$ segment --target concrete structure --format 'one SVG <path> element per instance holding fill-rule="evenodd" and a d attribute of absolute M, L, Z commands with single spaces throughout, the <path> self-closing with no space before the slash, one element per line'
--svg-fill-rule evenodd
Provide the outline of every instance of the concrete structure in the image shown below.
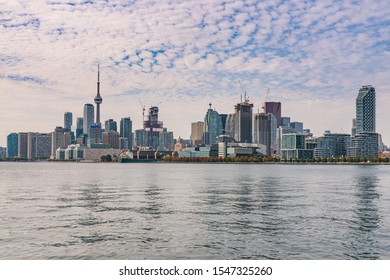
<path fill-rule="evenodd" d="M 246 143 L 252 143 L 252 132 L 253 114 L 252 112 L 253 108 L 253 104 L 249 103 L 249 101 L 245 96 L 245 101 L 237 104 L 235 106 L 235 119 L 234 138 L 237 142 Z"/>
<path fill-rule="evenodd" d="M 27 147 L 27 159 L 46 159 L 50 158 L 51 154 L 52 144 L 52 134 L 50 133 L 46 133 L 31 132 L 27 133 L 28 138 Z"/>
<path fill-rule="evenodd" d="M 264 111 L 267 115 L 268 114 L 270 113 L 274 115 L 276 119 L 276 123 L 277 127 L 281 126 L 282 125 L 281 116 L 281 102 L 264 102 Z"/>
<path fill-rule="evenodd" d="M 120 137 L 128 139 L 127 140 L 127 145 L 125 149 L 127 149 L 132 150 L 133 146 L 134 138 L 132 127 L 132 122 L 130 117 L 124 117 L 126 118 L 122 118 L 120 122 Z"/>
<path fill-rule="evenodd" d="M 248 143 L 244 143 L 230 142 L 223 141 L 218 143 L 218 156 L 221 157 L 230 157 L 251 156 L 263 156 L 267 154 L 267 146 L 266 146 L 262 144 Z"/>
<path fill-rule="evenodd" d="M 52 144 L 51 151 L 52 158 L 56 156 L 56 152 L 58 148 L 65 148 L 69 145 L 71 144 L 71 135 L 68 129 L 67 129 L 60 127 L 56 127 L 54 132 L 51 133 L 52 137 L 51 144 Z"/>
<path fill-rule="evenodd" d="M 7 144 L 6 157 L 11 159 L 17 157 L 18 155 L 18 134 L 16 133 L 10 133 L 7 137 Z"/>
<path fill-rule="evenodd" d="M 27 159 L 28 147 L 28 133 L 27 133 L 21 132 L 23 133 L 18 133 L 18 158 L 23 159 Z"/>
<path fill-rule="evenodd" d="M 103 144 L 106 144 L 110 146 L 110 148 L 116 149 L 120 149 L 119 140 L 120 136 L 118 132 L 114 131 L 107 131 L 103 132 Z"/>
<path fill-rule="evenodd" d="M 100 119 L 100 104 L 101 104 L 103 99 L 102 98 L 100 95 L 100 75 L 99 64 L 98 67 L 98 72 L 97 89 L 97 95 L 95 96 L 94 101 L 96 104 L 96 124 L 101 124 Z"/>
<path fill-rule="evenodd" d="M 191 135 L 190 137 L 191 141 L 191 145 L 196 146 L 196 145 L 200 145 L 202 142 L 203 133 L 204 129 L 204 122 L 199 121 L 197 122 L 191 123 Z"/>
<path fill-rule="evenodd" d="M 87 146 L 84 150 L 84 160 L 89 161 L 100 161 L 102 156 L 110 155 L 113 158 L 119 155 L 121 151 L 120 149 L 109 149 L 105 148 L 101 149 L 97 148 L 88 148 Z"/>
<path fill-rule="evenodd" d="M 262 144 L 266 146 L 267 150 L 266 155 L 273 155 L 276 151 L 276 135 L 277 121 L 275 116 L 271 113 L 259 113 L 255 115 L 254 126 L 254 142 L 258 144 Z"/>

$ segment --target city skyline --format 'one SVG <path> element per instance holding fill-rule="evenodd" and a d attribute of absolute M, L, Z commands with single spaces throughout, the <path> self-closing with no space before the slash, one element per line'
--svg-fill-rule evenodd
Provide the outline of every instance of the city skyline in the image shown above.
<path fill-rule="evenodd" d="M 325 130 L 350 134 L 355 113 L 356 94 L 362 85 L 374 85 L 377 95 L 377 132 L 382 134 L 384 143 L 390 144 L 390 114 L 386 108 L 390 104 L 389 61 L 389 40 L 388 25 L 390 5 L 382 1 L 333 3 L 281 1 L 204 1 L 162 3 L 149 1 L 128 4 L 112 1 L 106 5 L 91 1 L 72 1 L 49 3 L 38 1 L 34 3 L 5 3 L 0 0 L 0 39 L 4 43 L 0 55 L 2 66 L 0 73 L 0 136 L 0 146 L 6 146 L 6 136 L 13 132 L 50 132 L 63 123 L 64 112 L 73 112 L 73 125 L 77 117 L 81 117 L 84 104 L 93 102 L 96 91 L 96 65 L 100 64 L 101 93 L 104 99 L 101 110 L 101 122 L 110 119 L 118 121 L 127 115 L 132 119 L 134 130 L 142 127 L 142 110 L 138 98 L 148 107 L 164 101 L 160 106 L 160 117 L 177 138 L 190 139 L 191 122 L 202 121 L 210 101 L 220 114 L 231 114 L 242 93 L 238 79 L 254 105 L 254 114 L 259 110 L 269 88 L 268 101 L 282 102 L 282 115 L 301 122 L 317 136 L 321 136 Z M 94 18 L 106 19 L 100 22 Z"/>

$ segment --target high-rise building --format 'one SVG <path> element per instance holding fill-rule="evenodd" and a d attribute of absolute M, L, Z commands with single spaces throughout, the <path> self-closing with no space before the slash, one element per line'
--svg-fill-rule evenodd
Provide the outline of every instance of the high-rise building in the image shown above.
<path fill-rule="evenodd" d="M 239 142 L 246 143 L 252 143 L 252 124 L 253 114 L 252 112 L 253 108 L 253 104 L 249 103 L 249 100 L 245 98 L 245 101 L 237 104 L 235 106 L 235 122 L 234 139 Z"/>
<path fill-rule="evenodd" d="M 372 158 L 377 158 L 379 154 L 379 148 L 378 144 L 379 134 L 376 133 L 376 95 L 375 88 L 370 85 L 360 87 L 360 89 L 356 101 L 356 118 L 353 122 L 353 126 L 352 131 L 353 135 L 350 148 L 349 149 L 349 157 L 355 158 L 359 157 Z"/>
<path fill-rule="evenodd" d="M 28 145 L 28 134 L 23 132 L 22 133 L 18 133 L 18 158 L 23 159 L 27 159 Z"/>
<path fill-rule="evenodd" d="M 124 148 L 122 149 L 127 149 L 132 150 L 133 146 L 133 138 L 132 126 L 132 122 L 130 117 L 125 117 L 120 120 L 120 137 L 122 138 L 126 138 L 127 140 L 127 146 Z"/>
<path fill-rule="evenodd" d="M 174 141 L 173 132 L 168 131 L 167 128 L 163 128 L 163 131 L 160 133 L 159 138 L 159 150 L 162 151 L 172 151 L 174 148 Z"/>
<path fill-rule="evenodd" d="M 303 133 L 303 123 L 301 122 L 290 122 L 290 127 L 292 127 L 295 131 L 297 133 Z"/>
<path fill-rule="evenodd" d="M 91 126 L 94 122 L 94 106 L 91 104 L 85 104 L 84 106 L 83 125 L 83 133 L 89 135 L 89 130 Z"/>
<path fill-rule="evenodd" d="M 51 143 L 52 147 L 51 148 L 51 154 L 54 158 L 56 156 L 56 152 L 58 148 L 62 148 L 63 149 L 67 148 L 67 146 L 71 144 L 71 136 L 70 132 L 66 129 L 61 127 L 56 127 L 54 132 L 51 133 L 51 138 L 52 136 Z"/>
<path fill-rule="evenodd" d="M 92 123 L 90 127 L 90 133 L 88 136 L 88 146 L 91 147 L 96 144 L 102 144 L 102 133 L 101 124 L 99 123 Z"/>
<path fill-rule="evenodd" d="M 83 134 L 83 117 L 77 117 L 76 121 L 76 125 L 74 131 L 75 137 L 76 139 L 79 138 L 80 135 Z"/>
<path fill-rule="evenodd" d="M 45 159 L 50 157 L 51 156 L 52 144 L 52 134 L 50 133 L 44 133 L 30 132 L 26 134 L 28 134 L 28 138 L 27 159 Z"/>
<path fill-rule="evenodd" d="M 266 145 L 267 149 L 267 155 L 269 156 L 274 154 L 276 150 L 276 131 L 277 121 L 275 116 L 271 113 L 259 113 L 255 115 L 254 126 L 254 143 Z"/>
<path fill-rule="evenodd" d="M 358 95 L 356 99 L 356 133 L 371 132 L 376 132 L 376 94 L 375 89 L 372 85 L 363 86 L 359 91 Z"/>
<path fill-rule="evenodd" d="M 105 130 L 106 132 L 111 131 L 117 132 L 117 122 L 112 119 L 110 119 L 105 121 Z"/>
<path fill-rule="evenodd" d="M 100 95 L 100 75 L 99 64 L 98 66 L 98 73 L 97 90 L 97 94 L 94 99 L 94 100 L 96 104 L 96 124 L 100 124 L 100 104 L 101 104 L 103 99 L 102 98 Z"/>
<path fill-rule="evenodd" d="M 217 143 L 218 137 L 218 136 L 222 134 L 222 125 L 221 118 L 218 113 L 218 112 L 212 109 L 211 107 L 211 103 L 210 102 L 209 107 L 209 108 L 204 119 L 204 144 L 208 144 L 209 145 Z"/>
<path fill-rule="evenodd" d="M 103 144 L 106 144 L 110 146 L 110 148 L 117 149 L 119 149 L 119 133 L 115 131 L 107 131 L 103 132 Z"/>
<path fill-rule="evenodd" d="M 191 145 L 195 146 L 196 145 L 200 145 L 202 142 L 203 133 L 204 129 L 204 122 L 199 121 L 197 122 L 191 123 L 191 135 L 190 137 L 191 141 Z"/>
<path fill-rule="evenodd" d="M 18 134 L 16 133 L 10 133 L 7 137 L 7 146 L 6 157 L 11 159 L 18 156 Z"/>
<path fill-rule="evenodd" d="M 264 102 L 264 112 L 267 114 L 271 113 L 275 116 L 277 123 L 277 127 L 281 126 L 282 122 L 281 121 L 281 102 Z"/>
<path fill-rule="evenodd" d="M 290 117 L 282 117 L 281 120 L 281 124 L 280 126 L 286 127 L 290 127 L 290 123 L 291 121 Z"/>
<path fill-rule="evenodd" d="M 236 121 L 235 116 L 237 116 L 233 113 L 234 114 L 228 114 L 226 119 L 225 126 L 225 130 L 224 134 L 230 136 L 230 138 L 234 139 L 235 133 L 235 125 Z"/>
<path fill-rule="evenodd" d="M 69 132 L 71 129 L 71 128 L 73 121 L 73 116 L 71 112 L 65 112 L 64 115 L 64 129 L 67 129 Z"/>

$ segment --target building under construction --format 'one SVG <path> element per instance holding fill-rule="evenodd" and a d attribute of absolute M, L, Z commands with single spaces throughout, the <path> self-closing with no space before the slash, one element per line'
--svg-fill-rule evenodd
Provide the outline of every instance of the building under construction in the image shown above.
<path fill-rule="evenodd" d="M 156 105 L 149 108 L 149 114 L 143 118 L 143 129 L 136 130 L 136 143 L 137 149 L 142 150 L 159 150 L 164 151 L 173 150 L 174 141 L 173 136 L 173 132 L 168 132 L 166 128 L 163 127 L 163 122 L 158 120 L 158 115 L 159 109 Z"/>

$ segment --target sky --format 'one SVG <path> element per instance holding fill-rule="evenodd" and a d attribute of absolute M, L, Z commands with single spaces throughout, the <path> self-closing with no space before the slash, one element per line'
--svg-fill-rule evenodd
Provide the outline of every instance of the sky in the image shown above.
<path fill-rule="evenodd" d="M 82 115 L 84 103 L 92 103 L 96 93 L 97 65 L 100 64 L 101 95 L 103 99 L 101 107 L 101 120 L 113 119 L 119 122 L 122 117 L 131 117 L 134 130 L 142 127 L 142 103 L 147 108 L 159 104 L 159 118 L 174 136 L 189 139 L 192 122 L 203 121 L 210 102 L 219 113 L 234 113 L 234 105 L 240 101 L 240 95 L 244 90 L 254 106 L 254 113 L 260 111 L 263 100 L 282 102 L 282 116 L 288 116 L 293 121 L 300 121 L 318 137 L 326 130 L 350 133 L 355 111 L 355 100 L 362 85 L 372 85 L 376 88 L 377 108 L 377 132 L 382 134 L 384 143 L 390 146 L 390 33 L 390 2 L 377 0 L 326 1 L 194 0 L 181 1 L 175 0 L 33 0 L 0 0 L 0 146 L 6 146 L 6 136 L 12 132 L 52 132 L 56 126 L 63 126 L 63 114 L 67 111 L 73 112 L 73 120 Z"/>

